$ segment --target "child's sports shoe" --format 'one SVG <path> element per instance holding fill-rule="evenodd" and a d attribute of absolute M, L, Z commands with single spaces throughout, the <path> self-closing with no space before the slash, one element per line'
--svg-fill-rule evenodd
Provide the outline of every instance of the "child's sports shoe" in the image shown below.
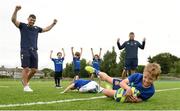
<path fill-rule="evenodd" d="M 94 68 L 90 66 L 86 66 L 85 69 L 88 73 L 92 74 L 95 73 L 98 77 L 98 73 L 101 71 L 94 69 L 96 68 Z"/>

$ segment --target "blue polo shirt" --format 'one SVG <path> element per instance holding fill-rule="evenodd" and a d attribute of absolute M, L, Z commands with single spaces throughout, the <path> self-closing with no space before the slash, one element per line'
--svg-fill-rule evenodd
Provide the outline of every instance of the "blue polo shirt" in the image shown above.
<path fill-rule="evenodd" d="M 80 70 L 80 58 L 74 57 L 73 56 L 73 61 L 74 69 L 76 70 Z"/>
<path fill-rule="evenodd" d="M 118 47 L 120 50 L 124 48 L 125 48 L 125 58 L 128 59 L 137 59 L 138 57 L 138 48 L 144 49 L 145 45 L 145 41 L 143 41 L 142 46 L 138 41 L 134 40 L 131 40 L 124 42 L 121 46 L 119 42 L 117 42 Z"/>
<path fill-rule="evenodd" d="M 80 80 L 75 80 L 74 83 L 75 84 L 74 87 L 79 90 L 81 87 L 89 83 L 90 82 L 92 81 L 90 80 L 78 79 Z"/>
<path fill-rule="evenodd" d="M 42 32 L 42 28 L 35 26 L 31 26 L 33 27 L 27 26 L 29 25 L 21 22 L 19 26 L 21 37 L 21 41 L 20 46 L 21 44 L 21 49 L 28 49 L 32 48 L 37 50 L 38 49 L 37 47 L 38 37 L 38 33 L 41 33 Z"/>
<path fill-rule="evenodd" d="M 54 61 L 55 72 L 62 72 L 63 70 L 63 64 L 64 58 L 57 59 L 53 58 L 52 59 L 53 63 Z"/>
<path fill-rule="evenodd" d="M 92 64 L 93 68 L 97 69 L 95 70 L 100 70 L 100 61 L 102 60 L 93 58 Z"/>
<path fill-rule="evenodd" d="M 139 96 L 142 100 L 146 100 L 153 96 L 155 92 L 155 89 L 153 84 L 149 87 L 148 88 L 144 88 L 142 84 L 143 78 L 143 74 L 137 73 L 133 74 L 132 75 L 128 77 L 129 83 L 130 81 L 130 86 L 134 87 L 138 90 L 140 91 L 140 95 Z"/>

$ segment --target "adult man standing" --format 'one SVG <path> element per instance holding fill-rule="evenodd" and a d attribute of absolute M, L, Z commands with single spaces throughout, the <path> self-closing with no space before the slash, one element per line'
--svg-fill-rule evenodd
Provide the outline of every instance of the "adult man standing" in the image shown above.
<path fill-rule="evenodd" d="M 21 6 L 16 6 L 16 7 L 11 19 L 13 23 L 16 27 L 20 29 L 21 39 L 20 45 L 21 47 L 21 53 L 20 51 L 21 57 L 21 65 L 23 69 L 22 72 L 22 81 L 24 88 L 23 90 L 26 92 L 30 92 L 34 91 L 29 87 L 29 84 L 28 84 L 31 78 L 33 77 L 37 70 L 38 66 L 38 56 L 37 49 L 38 33 L 46 32 L 52 29 L 52 28 L 57 22 L 57 20 L 55 18 L 52 24 L 45 28 L 41 28 L 37 26 L 34 26 L 36 20 L 36 16 L 34 14 L 30 14 L 28 18 L 28 24 L 20 22 L 17 19 L 17 13 L 21 8 Z"/>
<path fill-rule="evenodd" d="M 138 41 L 134 40 L 135 34 L 132 32 L 130 32 L 129 35 L 129 40 L 125 42 L 121 45 L 120 44 L 119 40 L 120 41 L 119 37 L 117 40 L 117 44 L 120 51 L 121 49 L 125 48 L 125 67 L 122 74 L 122 79 L 124 79 L 127 75 L 128 74 L 126 73 L 131 74 L 135 73 L 135 69 L 137 68 L 138 64 L 138 48 L 144 49 L 145 45 L 145 41 L 146 39 L 144 38 L 142 43 L 141 45 Z"/>

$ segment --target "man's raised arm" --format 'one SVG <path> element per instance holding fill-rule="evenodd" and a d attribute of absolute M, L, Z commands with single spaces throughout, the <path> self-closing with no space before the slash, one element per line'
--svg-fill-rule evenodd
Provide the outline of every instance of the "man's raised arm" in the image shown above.
<path fill-rule="evenodd" d="M 42 32 L 46 32 L 49 31 L 56 25 L 57 21 L 58 20 L 54 19 L 53 23 L 45 28 L 42 29 Z"/>
<path fill-rule="evenodd" d="M 11 19 L 13 23 L 16 27 L 19 27 L 20 23 L 21 22 L 17 21 L 17 13 L 21 8 L 21 6 L 16 6 L 13 14 L 11 18 Z"/>

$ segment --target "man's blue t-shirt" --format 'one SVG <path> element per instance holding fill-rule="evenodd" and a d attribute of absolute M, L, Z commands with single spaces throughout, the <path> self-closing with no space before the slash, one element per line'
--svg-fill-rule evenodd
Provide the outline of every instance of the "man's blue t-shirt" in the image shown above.
<path fill-rule="evenodd" d="M 20 42 L 21 46 L 21 49 L 30 49 L 32 48 L 37 50 L 38 49 L 37 47 L 38 37 L 38 33 L 41 33 L 42 32 L 42 28 L 35 26 L 31 26 L 33 27 L 28 26 L 28 24 L 22 23 L 21 22 L 19 26 L 21 37 L 21 44 Z"/>
<path fill-rule="evenodd" d="M 135 87 L 136 89 L 140 91 L 140 95 L 139 96 L 142 100 L 146 100 L 153 96 L 155 92 L 155 89 L 153 84 L 149 87 L 148 88 L 144 88 L 142 83 L 143 79 L 143 74 L 137 73 L 133 74 L 132 75 L 128 77 L 129 82 L 131 87 Z"/>
<path fill-rule="evenodd" d="M 100 70 L 100 59 L 96 59 L 94 57 L 92 62 L 93 68 L 95 68 L 96 70 Z"/>
<path fill-rule="evenodd" d="M 55 72 L 62 72 L 63 70 L 63 64 L 64 58 L 57 59 L 53 58 L 52 59 L 53 63 L 54 61 Z"/>
<path fill-rule="evenodd" d="M 74 69 L 76 70 L 80 70 L 80 58 L 74 57 L 73 56 L 73 61 Z"/>
<path fill-rule="evenodd" d="M 89 83 L 90 81 L 91 83 L 91 80 L 87 80 L 79 79 L 80 80 L 75 80 L 74 83 L 75 84 L 74 87 L 79 90 L 81 87 Z"/>
<path fill-rule="evenodd" d="M 128 59 L 137 59 L 138 57 L 138 48 L 144 49 L 145 45 L 145 41 L 143 41 L 142 46 L 138 41 L 134 40 L 131 40 L 124 42 L 121 46 L 119 42 L 117 44 L 119 49 L 121 49 L 125 48 L 125 58 Z"/>

